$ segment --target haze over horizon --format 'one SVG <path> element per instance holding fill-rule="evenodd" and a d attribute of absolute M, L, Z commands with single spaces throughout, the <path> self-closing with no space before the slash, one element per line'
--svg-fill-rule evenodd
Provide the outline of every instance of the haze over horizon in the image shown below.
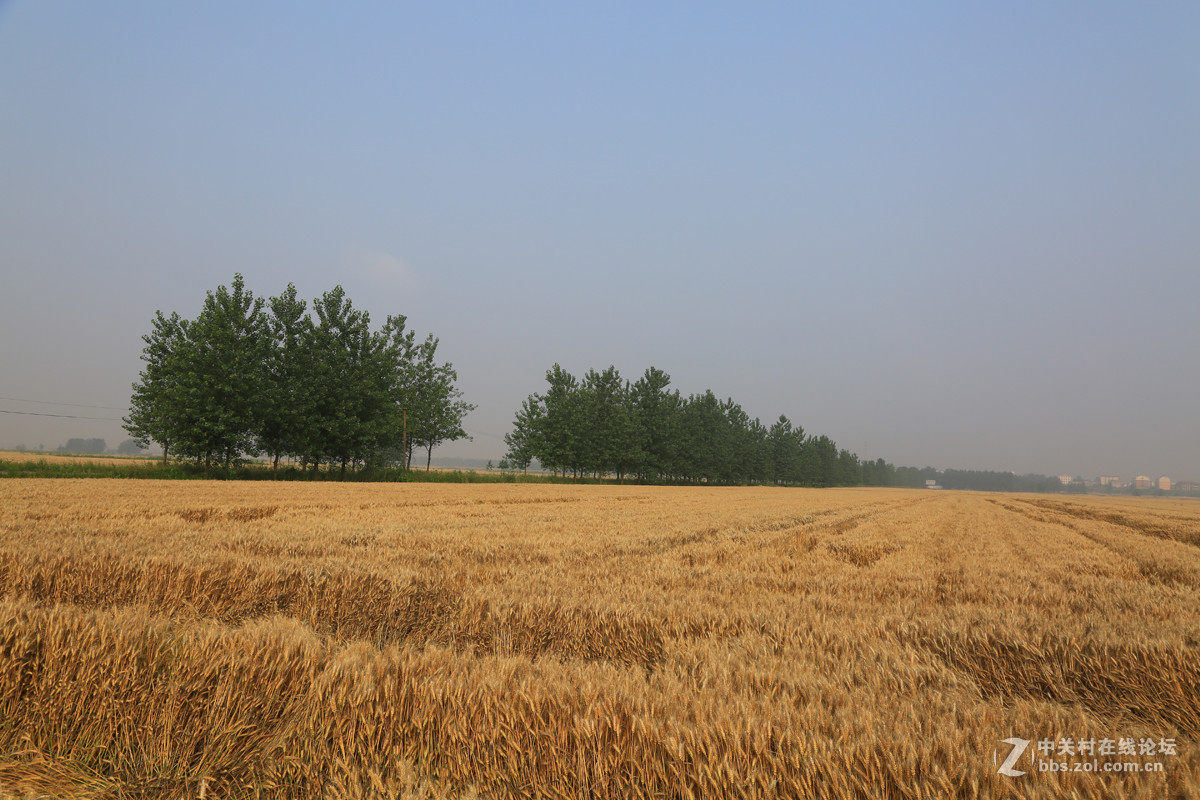
<path fill-rule="evenodd" d="M 434 456 L 500 459 L 514 413 L 555 361 L 576 375 L 613 364 L 631 381 L 652 365 L 668 372 L 684 395 L 711 389 L 769 424 L 780 415 L 865 457 L 910 466 L 1200 480 L 1200 323 L 1200 48 L 1200 6 L 1193 3 L 864 6 L 569 4 L 195 4 L 0 3 L 0 446 L 55 447 L 71 438 L 104 437 L 114 448 L 155 310 L 196 317 L 206 293 L 241 273 L 255 295 L 275 296 L 290 282 L 309 300 L 339 283 L 375 323 L 402 313 L 420 337 L 433 332 L 475 411 L 464 424 L 475 440 L 445 445 Z"/>

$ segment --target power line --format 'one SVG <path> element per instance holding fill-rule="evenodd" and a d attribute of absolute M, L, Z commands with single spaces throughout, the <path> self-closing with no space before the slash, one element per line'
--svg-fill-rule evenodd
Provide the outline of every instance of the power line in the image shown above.
<path fill-rule="evenodd" d="M 127 410 L 122 407 L 112 407 L 84 404 L 66 403 L 62 403 L 50 401 L 21 399 L 8 397 L 0 397 L 0 400 L 27 403 L 76 407 L 87 408 L 94 408 L 110 410 Z M 17 414 L 23 412 L 13 412 Z"/>
<path fill-rule="evenodd" d="M 117 421 L 124 421 L 116 418 L 105 418 L 88 416 L 72 415 L 56 414 L 8 410 L 0 409 L 0 413 L 49 417 L 94 420 Z"/>

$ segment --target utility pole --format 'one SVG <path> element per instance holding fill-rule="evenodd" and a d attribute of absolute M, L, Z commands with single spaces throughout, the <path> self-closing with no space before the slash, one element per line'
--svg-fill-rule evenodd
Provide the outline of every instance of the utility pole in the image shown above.
<path fill-rule="evenodd" d="M 407 409 L 402 409 L 403 416 L 402 439 L 402 460 L 403 470 L 407 472 L 408 466 L 407 431 Z"/>

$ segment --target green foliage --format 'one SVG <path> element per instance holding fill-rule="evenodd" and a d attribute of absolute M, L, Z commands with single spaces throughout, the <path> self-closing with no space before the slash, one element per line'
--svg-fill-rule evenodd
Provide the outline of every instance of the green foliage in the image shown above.
<path fill-rule="evenodd" d="M 268 351 L 267 322 L 263 309 L 264 301 L 245 289 L 242 276 L 236 273 L 232 291 L 223 286 L 207 294 L 200 316 L 187 327 L 188 359 L 183 376 L 185 383 L 185 413 L 176 442 L 176 453 L 201 461 L 206 465 L 220 464 L 227 468 L 239 461 L 244 454 L 257 455 L 255 436 L 259 422 L 258 407 L 265 388 L 264 365 Z"/>
<path fill-rule="evenodd" d="M 935 481 L 944 488 L 983 491 L 1056 493 L 1063 491 L 1063 486 L 1057 477 L 1032 474 L 1020 475 L 1010 472 L 947 469 L 940 471 L 930 467 L 919 468 L 907 467 L 890 468 L 892 483 L 879 485 L 889 485 L 913 488 L 924 488 L 929 480 Z"/>
<path fill-rule="evenodd" d="M 521 409 L 517 412 L 513 430 L 504 437 L 508 450 L 506 458 L 514 468 L 518 468 L 525 473 L 541 447 L 542 419 L 543 409 L 538 395 L 532 395 L 523 401 Z"/>
<path fill-rule="evenodd" d="M 145 346 L 141 355 L 145 366 L 133 388 L 129 415 L 124 418 L 124 427 L 139 447 L 148 448 L 152 442 L 160 443 L 165 463 L 186 423 L 187 393 L 185 379 L 191 360 L 191 348 L 187 334 L 188 322 L 174 312 L 168 317 L 158 310 L 153 320 L 151 332 L 142 336 Z"/>
<path fill-rule="evenodd" d="M 670 375 L 652 366 L 646 370 L 642 377 L 630 387 L 630 397 L 637 440 L 634 445 L 641 456 L 634 470 L 642 480 L 654 482 L 660 480 L 671 473 L 679 457 L 679 410 L 682 402 L 678 391 L 669 392 Z"/>
<path fill-rule="evenodd" d="M 424 448 L 426 452 L 426 471 L 429 471 L 433 448 L 445 442 L 471 438 L 462 427 L 462 420 L 476 406 L 462 400 L 462 393 L 455 385 L 457 374 L 450 363 L 438 365 L 434 359 L 438 340 L 430 335 L 418 350 L 407 404 L 411 446 Z"/>
<path fill-rule="evenodd" d="M 168 317 L 157 311 L 151 332 L 143 337 L 145 366 L 133 391 L 130 414 L 125 419 L 125 428 L 140 447 L 147 447 L 156 440 L 164 449 L 164 463 L 171 451 L 211 467 L 217 463 L 228 468 L 247 454 L 256 454 L 256 435 L 260 421 L 260 405 L 265 386 L 263 365 L 269 348 L 263 302 L 245 289 L 241 274 L 235 276 L 232 291 L 223 286 L 207 294 L 200 316 L 190 323 L 173 313 Z"/>
<path fill-rule="evenodd" d="M 536 457 L 544 467 L 556 472 L 570 472 L 574 476 L 579 476 L 584 464 L 583 441 L 584 434 L 583 399 L 579 392 L 578 380 L 556 363 L 547 373 L 546 379 L 550 386 L 545 396 L 536 397 L 541 409 L 539 415 L 541 428 L 538 433 Z"/>
<path fill-rule="evenodd" d="M 633 384 L 623 381 L 614 366 L 600 372 L 589 370 L 581 382 L 556 363 L 545 375 L 548 386 L 544 394 L 530 394 L 516 414 L 512 431 L 506 435 L 508 465 L 524 471 L 535 459 L 555 474 L 577 481 L 632 476 L 645 483 L 766 484 L 814 486 L 925 486 L 925 479 L 936 479 L 944 487 L 1009 491 L 1059 491 L 1057 480 L 1035 475 L 946 470 L 898 468 L 882 459 L 866 462 L 825 435 L 810 435 L 782 414 L 769 428 L 750 416 L 731 398 L 721 401 L 711 390 L 684 398 L 670 388 L 670 375 L 652 366 Z"/>
<path fill-rule="evenodd" d="M 263 389 L 257 438 L 257 448 L 271 457 L 276 469 L 282 456 L 302 452 L 309 437 L 311 416 L 310 411 L 311 396 L 307 382 L 312 366 L 313 351 L 311 344 L 313 335 L 311 321 L 306 313 L 306 303 L 297 297 L 295 286 L 290 283 L 285 291 L 269 300 L 268 336 L 270 343 L 263 362 Z"/>
<path fill-rule="evenodd" d="M 368 312 L 355 309 L 339 285 L 313 302 L 318 319 L 312 334 L 308 377 L 309 411 L 317 422 L 309 432 L 303 454 L 313 464 L 328 461 L 340 465 L 342 477 L 349 463 L 364 460 L 378 448 L 394 423 L 396 409 L 393 405 L 389 337 L 385 334 L 371 334 Z"/>
<path fill-rule="evenodd" d="M 577 412 L 584 427 L 577 439 L 580 450 L 580 464 L 585 471 L 595 474 L 614 473 L 620 479 L 640 461 L 640 450 L 629 385 L 623 381 L 615 367 L 611 366 L 601 373 L 589 369 L 580 387 Z"/>
<path fill-rule="evenodd" d="M 896 468 L 879 457 L 875 462 L 862 462 L 863 483 L 867 486 L 897 486 Z"/>
<path fill-rule="evenodd" d="M 781 415 L 768 431 L 768 443 L 770 458 L 770 474 L 773 480 L 779 483 L 798 483 L 802 476 L 802 450 L 804 442 L 804 429 L 793 425 L 786 416 Z"/>
<path fill-rule="evenodd" d="M 437 339 L 431 336 L 418 346 L 403 316 L 389 316 L 382 329 L 372 330 L 368 313 L 355 308 L 340 285 L 313 301 L 314 321 L 293 285 L 267 303 L 246 290 L 241 276 L 236 274 L 231 290 L 223 286 L 208 294 L 200 316 L 192 322 L 157 312 L 143 350 L 144 367 L 134 388 L 126 429 L 141 448 L 157 442 L 164 448 L 163 463 L 174 453 L 202 466 L 206 473 L 235 477 L 248 458 L 265 452 L 276 471 L 285 456 L 299 460 L 300 470 L 321 478 L 321 465 L 336 465 L 338 478 L 346 479 L 348 468 L 408 468 L 413 445 L 425 447 L 430 456 L 439 443 L 465 437 L 461 420 L 475 407 L 461 399 L 452 365 L 435 363 Z M 404 429 L 406 416 L 412 424 L 407 438 Z"/>
<path fill-rule="evenodd" d="M 682 399 L 678 391 L 670 391 L 670 375 L 652 366 L 633 384 L 622 380 L 614 366 L 600 372 L 590 369 L 581 382 L 556 364 L 546 373 L 547 392 L 528 396 L 515 417 L 513 429 L 505 438 L 509 448 L 506 459 L 523 470 L 535 459 L 548 469 L 578 479 L 584 476 L 636 476 L 640 481 L 719 484 L 764 483 L 822 485 L 853 485 L 863 482 L 863 471 L 856 455 L 837 448 L 828 437 L 805 438 L 803 429 L 782 416 L 769 428 L 751 417 L 731 398 L 721 401 L 711 390 Z"/>
<path fill-rule="evenodd" d="M 138 478 L 174 479 L 195 477 L 181 462 L 165 466 L 157 462 L 131 461 L 119 458 L 112 458 L 101 461 L 52 461 L 48 460 L 26 461 L 8 461 L 0 458 L 0 477 L 15 478 L 27 477 L 50 478 Z"/>

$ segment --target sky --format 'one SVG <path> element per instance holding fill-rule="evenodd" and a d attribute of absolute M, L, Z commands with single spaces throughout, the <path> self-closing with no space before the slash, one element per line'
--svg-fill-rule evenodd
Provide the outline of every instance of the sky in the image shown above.
<path fill-rule="evenodd" d="M 291 282 L 309 300 L 337 285 L 377 323 L 401 313 L 420 337 L 433 332 L 475 411 L 464 422 L 474 439 L 441 447 L 437 455 L 500 459 L 515 412 L 555 362 L 577 375 L 614 364 L 630 381 L 658 366 L 684 395 L 709 389 L 769 424 L 780 415 L 865 457 L 910 466 L 1200 480 L 1200 3 L 1189 2 L 916 3 L 184 3 L 28 1 L 0 3 L 0 446 L 56 447 L 72 437 L 102 437 L 115 447 L 155 310 L 196 317 L 206 293 L 242 274 L 256 296 L 276 296 Z"/>

